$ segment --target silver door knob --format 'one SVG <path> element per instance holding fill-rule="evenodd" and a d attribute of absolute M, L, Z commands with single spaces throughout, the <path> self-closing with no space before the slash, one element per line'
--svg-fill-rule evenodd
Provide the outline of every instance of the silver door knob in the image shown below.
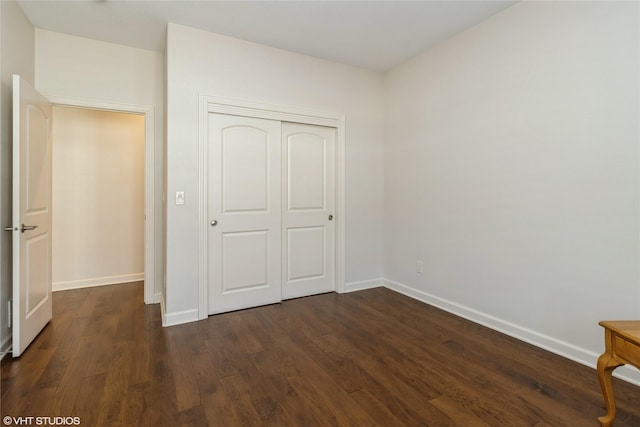
<path fill-rule="evenodd" d="M 210 224 L 212 227 L 216 226 L 218 222 L 216 221 L 218 220 L 212 220 L 210 223 Z"/>
<path fill-rule="evenodd" d="M 21 228 L 21 232 L 24 233 L 26 231 L 34 230 L 38 228 L 38 226 L 30 226 L 22 224 Z"/>
<path fill-rule="evenodd" d="M 329 219 L 330 221 L 333 219 L 333 215 L 329 215 L 328 217 L 328 221 Z"/>

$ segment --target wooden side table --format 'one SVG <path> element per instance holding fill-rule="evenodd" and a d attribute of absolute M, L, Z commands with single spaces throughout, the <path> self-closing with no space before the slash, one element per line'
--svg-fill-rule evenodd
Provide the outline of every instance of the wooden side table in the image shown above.
<path fill-rule="evenodd" d="M 606 416 L 597 418 L 602 427 L 608 427 L 612 426 L 616 413 L 615 402 L 612 384 L 612 373 L 616 368 L 625 364 L 631 364 L 640 370 L 640 321 L 603 321 L 598 324 L 605 328 L 605 351 L 599 358 L 597 364 L 598 375 L 607 410 Z"/>

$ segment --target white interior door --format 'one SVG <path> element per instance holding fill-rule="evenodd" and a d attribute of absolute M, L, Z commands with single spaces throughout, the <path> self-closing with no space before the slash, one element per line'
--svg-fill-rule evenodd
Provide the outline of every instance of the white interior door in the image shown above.
<path fill-rule="evenodd" d="M 335 128 L 292 123 L 282 123 L 283 143 L 284 185 L 283 192 L 283 278 L 282 293 L 283 299 L 293 298 L 326 292 L 335 291 L 335 218 L 333 218 L 335 205 Z"/>
<path fill-rule="evenodd" d="M 276 121 L 210 113 L 208 119 L 208 209 L 210 225 L 208 236 L 208 269 L 209 281 L 208 304 L 210 314 L 263 305 L 281 301 L 281 123 Z"/>
<path fill-rule="evenodd" d="M 12 356 L 18 357 L 52 318 L 51 231 L 52 210 L 51 181 L 51 104 L 20 76 L 13 75 L 13 264 L 13 311 Z"/>

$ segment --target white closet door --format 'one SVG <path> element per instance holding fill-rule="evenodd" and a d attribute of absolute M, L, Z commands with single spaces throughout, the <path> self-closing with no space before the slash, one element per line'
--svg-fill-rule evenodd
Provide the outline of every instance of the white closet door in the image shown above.
<path fill-rule="evenodd" d="M 282 295 L 283 299 L 293 298 L 326 292 L 335 291 L 335 222 L 334 214 L 335 200 L 335 128 L 289 123 L 282 123 L 284 179 L 283 198 L 283 276 Z"/>
<path fill-rule="evenodd" d="M 209 314 L 218 313 L 273 303 L 281 301 L 281 187 L 281 122 L 211 113 L 208 119 L 209 166 L 208 171 L 208 208 L 210 225 L 208 238 L 209 258 Z"/>

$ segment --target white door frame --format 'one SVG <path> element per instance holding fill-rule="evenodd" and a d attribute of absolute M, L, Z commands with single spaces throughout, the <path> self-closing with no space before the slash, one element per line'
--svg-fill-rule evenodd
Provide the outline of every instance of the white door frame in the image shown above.
<path fill-rule="evenodd" d="M 208 248 L 208 232 L 209 222 L 207 209 L 208 203 L 207 165 L 208 155 L 208 113 L 217 113 L 290 122 L 331 127 L 336 128 L 336 207 L 335 211 L 336 229 L 335 267 L 336 279 L 336 292 L 341 293 L 346 292 L 345 281 L 345 125 L 345 114 L 339 113 L 311 110 L 302 108 L 267 104 L 200 94 L 199 107 L 199 163 L 198 167 L 199 181 L 198 269 L 199 298 L 198 305 L 198 319 L 204 319 L 208 317 L 208 276 L 207 272 Z"/>
<path fill-rule="evenodd" d="M 160 302 L 155 293 L 155 187 L 155 136 L 154 107 L 152 106 L 118 103 L 77 98 L 43 95 L 56 106 L 62 106 L 83 108 L 114 112 L 144 115 L 145 131 L 145 215 L 144 244 L 144 304 L 151 304 Z"/>

